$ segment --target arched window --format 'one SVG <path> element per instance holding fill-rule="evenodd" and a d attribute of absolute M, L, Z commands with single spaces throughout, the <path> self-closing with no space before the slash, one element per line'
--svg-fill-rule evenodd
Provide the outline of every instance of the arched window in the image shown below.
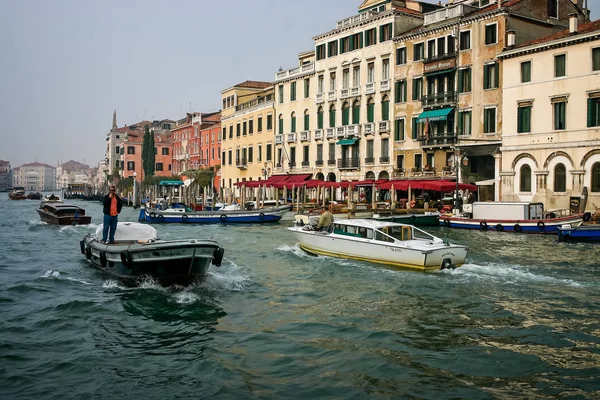
<path fill-rule="evenodd" d="M 294 133 L 296 132 L 296 116 L 295 112 L 292 112 L 291 117 L 291 132 Z"/>
<path fill-rule="evenodd" d="M 367 122 L 373 123 L 374 121 L 374 102 L 373 98 L 369 98 L 367 104 Z"/>
<path fill-rule="evenodd" d="M 308 131 L 310 128 L 310 123 L 309 112 L 307 108 L 304 112 L 304 131 Z"/>
<path fill-rule="evenodd" d="M 350 109 L 349 104 L 348 102 L 344 102 L 342 108 L 342 124 L 343 126 L 347 126 L 349 123 L 349 113 Z"/>
<path fill-rule="evenodd" d="M 279 127 L 278 132 L 279 134 L 283 134 L 283 117 L 281 113 L 279 116 L 278 123 Z"/>
<path fill-rule="evenodd" d="M 322 106 L 320 107 L 319 107 L 317 115 L 317 128 L 319 129 L 323 129 L 323 127 L 324 121 L 323 123 L 324 115 L 323 117 L 324 111 Z"/>
<path fill-rule="evenodd" d="M 332 104 L 329 109 L 329 124 L 330 128 L 335 128 L 336 126 L 336 110 L 335 105 Z"/>
<path fill-rule="evenodd" d="M 566 192 L 566 170 L 565 165 L 561 163 L 556 165 L 554 172 L 554 192 Z"/>
<path fill-rule="evenodd" d="M 389 98 L 388 96 L 384 96 L 382 99 L 382 121 L 388 121 L 389 119 Z"/>
<path fill-rule="evenodd" d="M 520 169 L 520 192 L 531 192 L 531 168 L 529 165 L 525 164 Z"/>
<path fill-rule="evenodd" d="M 353 102 L 352 111 L 352 124 L 359 124 L 360 122 L 360 101 L 356 100 Z"/>
<path fill-rule="evenodd" d="M 600 192 L 600 162 L 597 162 L 592 165 L 591 174 L 591 192 Z"/>

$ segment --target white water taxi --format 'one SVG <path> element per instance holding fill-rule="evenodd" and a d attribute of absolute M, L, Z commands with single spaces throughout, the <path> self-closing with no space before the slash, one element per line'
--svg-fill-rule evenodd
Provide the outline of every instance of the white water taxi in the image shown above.
<path fill-rule="evenodd" d="M 354 259 L 426 271 L 458 267 L 464 264 L 468 249 L 466 246 L 451 244 L 411 225 L 370 219 L 348 219 L 337 220 L 325 231 L 317 231 L 312 225 L 296 226 L 287 229 L 293 232 L 302 249 L 313 254 Z"/>

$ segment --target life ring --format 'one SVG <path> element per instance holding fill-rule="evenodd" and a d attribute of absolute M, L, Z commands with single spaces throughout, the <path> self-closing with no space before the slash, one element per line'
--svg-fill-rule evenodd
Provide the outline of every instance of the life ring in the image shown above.
<path fill-rule="evenodd" d="M 224 222 L 227 220 L 227 216 L 226 214 L 222 214 L 220 217 L 220 219 L 223 223 Z"/>
<path fill-rule="evenodd" d="M 182 217 L 182 221 L 184 222 L 188 222 L 189 217 L 188 216 L 187 214 L 183 214 Z"/>
<path fill-rule="evenodd" d="M 591 217 L 591 212 L 586 212 L 584 213 L 582 218 L 584 222 L 586 222 L 590 221 Z"/>
<path fill-rule="evenodd" d="M 159 214 L 157 217 L 158 221 L 160 222 L 164 222 L 164 216 L 163 214 Z"/>
<path fill-rule="evenodd" d="M 262 211 L 259 215 L 259 220 L 262 220 L 260 221 L 264 220 L 265 216 L 263 212 Z"/>
<path fill-rule="evenodd" d="M 503 224 L 502 226 L 499 222 L 495 227 L 496 231 L 504 231 L 504 229 Z"/>
<path fill-rule="evenodd" d="M 446 226 L 450 226 L 451 225 L 450 220 L 451 219 L 448 218 L 444 219 L 444 223 Z"/>
<path fill-rule="evenodd" d="M 218 267 L 220 267 L 221 266 L 224 253 L 224 248 L 220 248 L 220 247 L 214 251 L 213 256 L 212 264 Z"/>
<path fill-rule="evenodd" d="M 522 232 L 522 228 L 519 224 L 515 224 L 513 227 L 514 232 L 520 233 Z"/>
<path fill-rule="evenodd" d="M 150 212 L 149 215 L 149 217 L 153 219 L 156 218 L 156 213 L 152 212 Z"/>
<path fill-rule="evenodd" d="M 100 251 L 99 255 L 100 263 L 101 267 L 105 268 L 107 263 L 107 259 L 105 251 Z"/>
<path fill-rule="evenodd" d="M 488 228 L 487 222 L 485 221 L 481 221 L 479 225 L 480 225 L 480 229 L 483 230 L 487 230 Z"/>
<path fill-rule="evenodd" d="M 133 265 L 133 261 L 131 255 L 128 251 L 125 250 L 120 253 L 121 261 L 124 266 L 130 269 Z"/>
<path fill-rule="evenodd" d="M 86 247 L 85 251 L 85 255 L 86 259 L 90 260 L 92 256 L 91 249 L 89 246 L 87 247 Z"/>
<path fill-rule="evenodd" d="M 546 214 L 545 219 L 551 219 L 556 218 L 556 214 L 553 212 Z"/>
<path fill-rule="evenodd" d="M 412 200 L 410 203 L 411 208 L 415 207 L 416 203 L 415 200 Z"/>
<path fill-rule="evenodd" d="M 538 228 L 543 229 L 545 228 L 545 224 L 544 221 L 538 221 L 537 224 Z"/>
<path fill-rule="evenodd" d="M 82 254 L 85 254 L 85 244 L 84 240 L 81 240 L 80 243 L 80 249 Z"/>

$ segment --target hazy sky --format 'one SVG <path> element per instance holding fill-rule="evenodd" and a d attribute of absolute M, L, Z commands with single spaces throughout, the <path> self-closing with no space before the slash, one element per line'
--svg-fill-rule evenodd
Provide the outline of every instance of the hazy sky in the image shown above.
<path fill-rule="evenodd" d="M 110 130 L 113 110 L 117 110 L 117 125 L 131 124 L 146 119 L 179 119 L 189 110 L 207 112 L 219 110 L 221 106 L 220 91 L 245 80 L 272 81 L 279 67 L 286 69 L 296 66 L 298 52 L 313 49 L 312 36 L 334 29 L 336 21 L 355 14 L 362 0 L 240 0 L 218 1 L 194 0 L 162 1 L 148 0 L 0 0 L 0 157 L 9 160 L 13 167 L 36 161 L 53 165 L 73 159 L 93 166 L 104 157 L 106 133 Z M 600 0 L 589 0 L 593 20 L 600 16 Z"/>

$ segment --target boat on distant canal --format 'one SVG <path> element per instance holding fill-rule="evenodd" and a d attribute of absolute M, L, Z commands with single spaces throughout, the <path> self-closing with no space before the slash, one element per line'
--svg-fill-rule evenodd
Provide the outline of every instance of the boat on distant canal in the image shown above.
<path fill-rule="evenodd" d="M 290 209 L 288 205 L 283 206 L 254 209 L 250 210 L 236 209 L 229 210 L 225 208 L 217 211 L 195 211 L 185 207 L 170 208 L 163 210 L 152 208 L 141 207 L 139 212 L 138 221 L 152 223 L 177 223 L 200 224 L 231 223 L 261 223 L 278 222 Z"/>
<path fill-rule="evenodd" d="M 110 277 L 117 279 L 129 286 L 134 286 L 140 283 L 144 278 L 149 277 L 164 286 L 189 284 L 205 276 L 211 264 L 219 267 L 222 262 L 224 250 L 215 240 L 206 239 L 160 240 L 157 236 L 156 229 L 152 226 L 135 222 L 118 222 L 117 229 L 115 233 L 115 243 L 109 244 L 101 242 L 103 224 L 99 226 L 94 234 L 87 234 L 80 243 L 81 252 L 92 266 Z"/>
<path fill-rule="evenodd" d="M 580 226 L 586 217 L 589 221 L 589 213 L 562 216 L 554 212 L 546 212 L 542 203 L 514 202 L 476 202 L 463 205 L 463 212 L 460 216 L 448 215 L 442 215 L 439 220 L 440 224 L 451 228 L 476 229 L 485 231 L 490 230 L 501 232 L 556 234 L 561 225 Z"/>
<path fill-rule="evenodd" d="M 27 194 L 27 199 L 30 200 L 40 200 L 42 199 L 42 195 L 41 193 L 36 191 L 37 192 L 31 192 Z"/>
<path fill-rule="evenodd" d="M 316 230 L 314 224 L 319 219 L 315 217 L 315 221 L 307 225 L 296 225 L 287 229 L 293 232 L 301 248 L 307 252 L 312 254 L 354 259 L 406 268 L 428 271 L 459 267 L 464 264 L 468 249 L 466 246 L 451 244 L 420 229 L 410 225 L 371 219 L 349 219 L 337 220 L 326 230 Z"/>
<path fill-rule="evenodd" d="M 62 203 L 42 202 L 37 210 L 38 213 L 42 221 L 49 224 L 61 226 L 72 225 L 86 225 L 91 223 L 91 216 L 86 215 L 85 209 L 75 205 L 71 205 Z"/>
<path fill-rule="evenodd" d="M 27 199 L 27 198 L 24 187 L 20 187 L 16 186 L 18 187 L 14 187 L 12 191 L 10 192 L 8 196 L 10 200 L 23 200 Z"/>

